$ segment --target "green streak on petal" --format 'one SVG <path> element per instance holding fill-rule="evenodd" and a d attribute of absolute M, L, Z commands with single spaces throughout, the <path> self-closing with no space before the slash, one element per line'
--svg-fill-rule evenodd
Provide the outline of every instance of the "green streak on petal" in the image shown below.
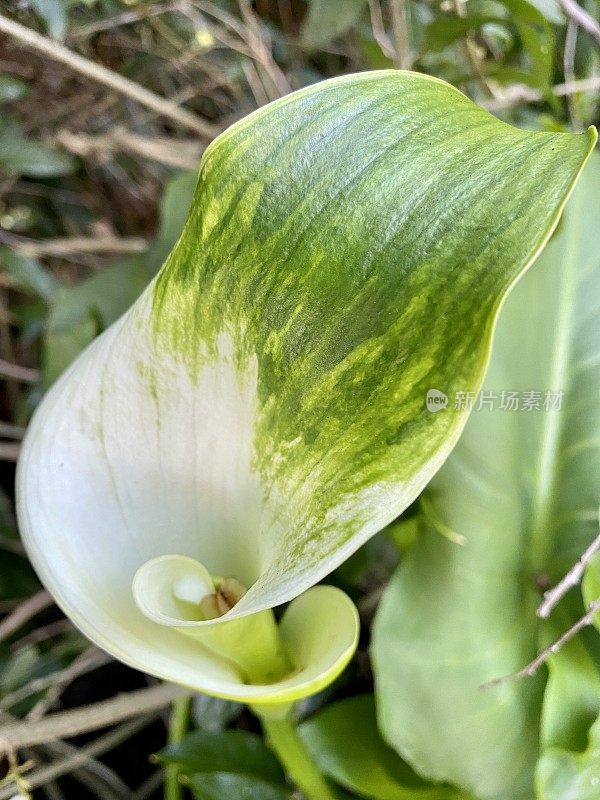
<path fill-rule="evenodd" d="M 203 365 L 216 358 L 223 333 L 233 342 L 232 360 L 241 374 L 256 363 L 258 408 L 255 423 L 255 469 L 259 473 L 272 529 L 261 533 L 271 546 L 272 570 L 262 578 L 264 588 L 279 582 L 282 571 L 324 571 L 403 509 L 437 468 L 460 433 L 466 415 L 451 408 L 435 415 L 425 410 L 424 397 L 431 387 L 451 394 L 479 387 L 487 360 L 494 319 L 506 291 L 542 248 L 593 144 L 594 135 L 530 133 L 503 124 L 444 82 L 413 73 L 395 71 L 363 74 L 325 82 L 260 110 L 217 139 L 205 153 L 193 208 L 183 235 L 155 284 L 152 310 L 157 352 L 175 353 L 201 384 Z"/>

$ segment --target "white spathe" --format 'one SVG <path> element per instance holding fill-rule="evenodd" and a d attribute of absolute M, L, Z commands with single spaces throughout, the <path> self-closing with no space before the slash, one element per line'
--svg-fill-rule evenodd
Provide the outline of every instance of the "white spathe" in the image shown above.
<path fill-rule="evenodd" d="M 256 375 L 250 370 L 241 376 L 234 368 L 226 335 L 220 338 L 219 358 L 207 362 L 194 382 L 185 366 L 155 355 L 150 318 L 151 286 L 137 304 L 87 349 L 50 391 L 31 422 L 18 467 L 18 511 L 22 537 L 39 576 L 65 612 L 89 638 L 121 660 L 148 673 L 212 694 L 255 702 L 283 702 L 302 695 L 303 687 L 341 670 L 356 647 L 358 625 L 355 608 L 340 591 L 323 586 L 294 601 L 280 624 L 284 643 L 305 658 L 290 678 L 270 686 L 245 686 L 236 671 L 192 639 L 143 615 L 134 601 L 131 582 L 141 565 L 162 555 L 184 555 L 203 563 L 212 575 L 236 578 L 251 587 L 269 562 L 272 525 L 264 522 L 259 480 L 252 468 Z M 308 639 L 299 645 L 300 609 L 311 615 L 310 626 L 302 628 Z M 239 614 L 235 608 L 225 619 Z"/>

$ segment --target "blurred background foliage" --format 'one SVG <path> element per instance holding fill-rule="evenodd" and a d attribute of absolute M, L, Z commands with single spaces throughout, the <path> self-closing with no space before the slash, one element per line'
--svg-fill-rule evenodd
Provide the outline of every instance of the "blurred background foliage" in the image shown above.
<path fill-rule="evenodd" d="M 20 716 L 35 726 L 50 712 L 100 702 L 120 691 L 146 688 L 149 679 L 111 661 L 76 633 L 40 588 L 18 541 L 12 505 L 15 464 L 24 428 L 41 395 L 75 356 L 130 305 L 161 265 L 182 228 L 195 183 L 198 161 L 209 140 L 233 121 L 289 91 L 347 72 L 396 67 L 415 69 L 448 80 L 502 119 L 532 128 L 580 130 L 598 121 L 600 96 L 600 2 L 592 0 L 430 0 L 30 0 L 0 0 L 0 19 L 15 21 L 40 35 L 29 44 L 0 31 L 0 614 L 0 725 Z M 155 706 L 101 735 L 82 732 L 69 742 L 48 740 L 23 752 L 30 761 L 26 775 L 34 797 L 162 798 L 164 775 L 180 775 L 195 797 L 276 800 L 291 797 L 280 767 L 261 739 L 254 719 L 237 705 L 198 696 L 191 707 L 193 738 L 149 758 L 166 744 L 168 712 Z M 302 725 L 302 735 L 322 770 L 348 795 L 385 800 L 459 798 L 452 790 L 427 788 L 380 740 L 375 726 L 368 650 L 370 621 L 382 591 L 402 551 L 416 534 L 409 517 L 372 541 L 338 570 L 333 579 L 356 599 L 363 619 L 363 640 L 353 664 L 335 686 L 304 704 L 300 713 L 318 712 Z M 0 776 L 0 800 L 16 795 L 21 768 L 7 759 Z M 359 771 L 351 752 L 360 740 L 363 766 Z"/>

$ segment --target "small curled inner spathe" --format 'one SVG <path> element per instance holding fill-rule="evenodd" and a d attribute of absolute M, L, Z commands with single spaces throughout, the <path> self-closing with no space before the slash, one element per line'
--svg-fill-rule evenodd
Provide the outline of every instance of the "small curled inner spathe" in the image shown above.
<path fill-rule="evenodd" d="M 287 703 L 313 692 L 316 684 L 325 685 L 342 670 L 355 649 L 358 624 L 356 609 L 344 593 L 334 587 L 319 586 L 309 590 L 291 603 L 278 623 L 271 608 L 249 615 L 236 615 L 236 605 L 248 590 L 238 579 L 214 577 L 201 562 L 186 556 L 164 555 L 146 562 L 137 571 L 132 582 L 132 592 L 138 609 L 153 624 L 176 630 L 182 637 L 189 637 L 200 652 L 207 652 L 218 661 L 228 665 L 240 684 L 260 688 L 265 696 L 256 699 L 255 704 L 277 698 L 276 702 Z"/>

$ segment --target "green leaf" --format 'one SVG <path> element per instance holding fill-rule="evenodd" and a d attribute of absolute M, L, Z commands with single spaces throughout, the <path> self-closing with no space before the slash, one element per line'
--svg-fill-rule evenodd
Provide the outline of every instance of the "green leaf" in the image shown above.
<path fill-rule="evenodd" d="M 591 727 L 589 743 L 586 749 L 580 753 L 557 750 L 550 750 L 541 757 L 538 774 L 538 795 L 541 800 L 597 800 L 600 795 L 600 719 Z"/>
<path fill-rule="evenodd" d="M 203 694 L 198 694 L 193 697 L 192 704 L 192 716 L 196 727 L 207 731 L 216 732 L 224 730 L 241 712 L 243 708 L 241 704 L 213 697 Z"/>
<path fill-rule="evenodd" d="M 322 773 L 358 795 L 375 800 L 452 800 L 459 797 L 453 790 L 429 786 L 412 771 L 381 739 L 376 724 L 374 701 L 372 695 L 362 695 L 334 703 L 299 726 L 299 733 L 308 751 Z"/>
<path fill-rule="evenodd" d="M 554 29 L 546 17 L 533 5 L 525 0 L 503 0 L 511 13 L 511 18 L 518 32 L 525 53 L 529 56 L 530 64 L 530 71 L 536 85 L 543 89 L 550 87 L 553 75 L 555 44 Z"/>
<path fill-rule="evenodd" d="M 29 644 L 24 646 L 12 657 L 8 661 L 3 667 L 0 679 L 0 695 L 7 694 L 24 685 L 34 676 L 39 666 L 40 655 L 34 645 Z"/>
<path fill-rule="evenodd" d="M 19 99 L 25 95 L 29 89 L 29 84 L 23 80 L 7 74 L 0 74 L 0 102 L 11 102 Z"/>
<path fill-rule="evenodd" d="M 486 800 L 531 800 L 539 742 L 544 669 L 536 677 L 510 682 L 481 691 L 480 684 L 522 668 L 549 639 L 534 615 L 540 596 L 534 585 L 538 574 L 555 583 L 583 551 L 596 530 L 598 514 L 598 478 L 600 470 L 600 404 L 597 397 L 600 378 L 600 328 L 597 321 L 600 274 L 596 212 L 599 200 L 600 158 L 594 157 L 567 209 L 561 228 L 531 272 L 525 276 L 508 300 L 501 315 L 484 391 L 496 393 L 495 409 L 474 412 L 454 453 L 424 496 L 423 534 L 401 565 L 382 603 L 373 635 L 380 725 L 385 738 L 423 775 L 452 782 Z M 564 391 L 560 411 L 512 411 L 499 409 L 502 391 L 527 391 L 552 392 Z M 545 737 L 574 736 L 573 721 L 564 721 L 561 735 L 555 707 L 546 709 Z M 583 689 L 581 684 L 575 706 L 581 714 Z M 439 533 L 462 538 L 462 547 Z"/>
<path fill-rule="evenodd" d="M 425 53 L 440 51 L 462 38 L 467 34 L 478 29 L 487 22 L 498 22 L 502 23 L 506 21 L 502 16 L 487 14 L 471 14 L 465 18 L 450 14 L 442 14 L 434 19 L 425 29 L 426 33 L 424 48 Z"/>
<path fill-rule="evenodd" d="M 190 782 L 190 786 L 195 796 L 199 800 L 245 800 L 291 800 L 289 792 L 260 779 L 256 778 L 221 772 L 212 772 L 194 776 Z"/>
<path fill-rule="evenodd" d="M 245 731 L 232 730 L 217 732 L 211 732 L 204 730 L 198 730 L 189 734 L 178 744 L 169 746 L 156 755 L 162 763 L 176 764 L 182 772 L 190 776 L 196 773 L 215 772 L 233 773 L 256 777 L 275 784 L 284 783 L 285 777 L 277 759 L 259 736 Z"/>
<path fill-rule="evenodd" d="M 600 642 L 596 636 L 586 642 L 581 635 L 564 646 L 549 660 L 550 676 L 544 699 L 543 720 L 543 731 L 546 748 L 538 764 L 536 784 L 539 800 L 594 800 L 600 791 Z M 600 596 L 600 560 L 597 555 L 587 569 L 583 585 L 583 592 L 586 606 Z M 583 609 L 579 604 L 573 617 L 581 616 Z M 596 646 L 594 654 L 589 654 L 592 643 Z M 563 629 L 568 626 L 563 620 Z"/>
<path fill-rule="evenodd" d="M 20 255 L 4 247 L 0 247 L 0 263 L 2 267 L 20 287 L 47 302 L 51 301 L 59 287 L 59 283 L 54 276 L 41 265 L 37 260 Z"/>
<path fill-rule="evenodd" d="M 198 179 L 197 170 L 182 173 L 170 179 L 167 184 L 160 205 L 160 222 L 158 231 L 146 255 L 137 257 L 147 266 L 149 278 L 154 276 L 158 270 L 163 264 L 180 235 L 189 213 L 190 207 Z"/>
<path fill-rule="evenodd" d="M 43 386 L 48 387 L 61 375 L 64 370 L 99 333 L 98 319 L 91 312 L 74 317 L 71 324 L 59 327 L 51 327 L 45 332 L 43 344 L 42 364 L 43 378 Z"/>
<path fill-rule="evenodd" d="M 0 168 L 12 174 L 19 174 L 31 177 L 44 178 L 62 176 L 72 173 L 75 169 L 76 162 L 74 158 L 69 155 L 55 151 L 38 142 L 24 138 L 13 138 L 9 136 L 3 136 L 0 140 Z"/>
<path fill-rule="evenodd" d="M 485 25 L 491 23 L 516 30 L 528 62 L 527 69 L 522 71 L 527 77 L 526 83 L 544 90 L 550 86 L 555 48 L 554 33 L 552 26 L 545 16 L 533 5 L 525 0 L 503 0 L 504 12 L 500 14 L 497 7 L 474 0 L 468 4 L 469 15 L 462 17 L 450 14 L 443 14 L 433 19 L 426 29 L 425 53 L 436 52 L 442 50 L 468 34 L 476 32 Z M 486 66 L 486 72 L 492 75 L 501 74 L 506 68 L 505 64 Z"/>
<path fill-rule="evenodd" d="M 82 350 L 103 330 L 120 317 L 140 295 L 165 259 L 180 234 L 186 217 L 197 180 L 196 173 L 185 172 L 170 180 L 166 187 L 160 209 L 160 225 L 156 236 L 146 253 L 119 261 L 74 286 L 61 286 L 59 291 L 53 293 L 51 309 L 47 320 L 44 341 L 45 354 L 44 363 L 44 384 L 49 387 Z M 33 272 L 28 272 L 29 277 L 33 278 Z"/>
<path fill-rule="evenodd" d="M 182 235 L 162 270 L 135 305 L 93 344 L 42 402 L 23 445 L 18 487 L 21 530 L 32 561 L 63 608 L 90 637 L 128 663 L 174 681 L 224 697 L 269 703 L 321 689 L 347 663 L 356 641 L 355 614 L 340 592 L 316 590 L 300 596 L 412 503 L 455 445 L 468 416 L 463 410 L 429 413 L 424 400 L 430 388 L 477 390 L 483 377 L 498 309 L 504 295 L 545 245 L 595 140 L 594 134 L 533 133 L 506 126 L 444 82 L 411 72 L 390 71 L 346 76 L 291 94 L 234 125 L 206 149 L 192 209 Z M 296 671 L 276 685 L 250 684 L 191 635 L 203 621 L 141 611 L 132 595 L 132 581 L 145 564 L 165 556 L 199 559 L 211 575 L 233 576 L 250 588 L 229 613 L 227 623 L 294 599 L 279 625 Z"/>
<path fill-rule="evenodd" d="M 309 6 L 308 13 L 303 25 L 301 39 L 303 46 L 310 50 L 315 50 L 325 47 L 338 37 L 354 26 L 360 19 L 367 6 L 368 0 L 336 0 L 335 4 L 329 0 L 309 0 Z"/>
<path fill-rule="evenodd" d="M 31 0 L 31 4 L 37 13 L 43 20 L 50 36 L 61 41 L 64 39 L 66 33 L 68 20 L 66 3 L 62 0 Z"/>
<path fill-rule="evenodd" d="M 583 752 L 586 746 L 590 728 L 600 713 L 600 674 L 597 655 L 590 652 L 589 642 L 580 635 L 567 643 L 548 659 L 549 676 L 544 695 L 541 724 L 541 743 L 544 750 L 551 748 Z M 571 614 L 567 615 L 564 608 L 552 615 L 558 619 L 548 626 L 547 640 L 542 643 L 547 646 L 555 641 L 583 611 L 579 598 L 575 597 Z"/>
<path fill-rule="evenodd" d="M 565 25 L 565 17 L 559 0 L 528 0 L 528 2 L 544 15 L 547 20 L 552 23 L 558 25 Z"/>

